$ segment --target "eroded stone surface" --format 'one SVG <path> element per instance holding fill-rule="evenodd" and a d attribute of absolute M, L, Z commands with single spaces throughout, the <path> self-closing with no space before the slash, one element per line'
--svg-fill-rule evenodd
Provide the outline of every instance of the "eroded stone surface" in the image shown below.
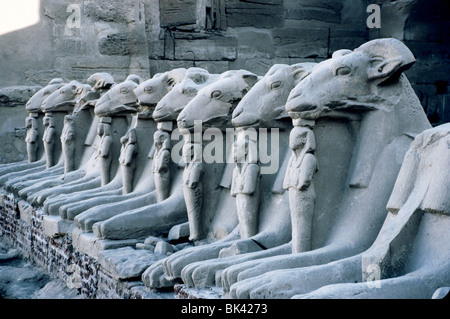
<path fill-rule="evenodd" d="M 116 249 L 106 250 L 99 253 L 99 263 L 104 269 L 116 279 L 121 279 L 138 278 L 149 265 L 162 258 L 162 255 L 156 253 L 152 253 L 147 250 L 136 250 L 130 247 L 125 247 Z"/>

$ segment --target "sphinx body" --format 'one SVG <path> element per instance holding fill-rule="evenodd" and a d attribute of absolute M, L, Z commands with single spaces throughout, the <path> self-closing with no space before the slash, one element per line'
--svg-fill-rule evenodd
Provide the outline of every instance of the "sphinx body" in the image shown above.
<path fill-rule="evenodd" d="M 97 100 L 95 104 L 94 112 L 99 118 L 97 128 L 97 150 L 91 154 L 90 161 L 95 162 L 98 170 L 94 170 L 89 166 L 89 171 L 90 179 L 83 183 L 78 182 L 78 188 L 72 191 L 62 199 L 57 197 L 51 197 L 45 200 L 44 207 L 49 214 L 55 215 L 59 215 L 63 218 L 71 219 L 85 209 L 85 207 L 91 207 L 99 201 L 105 200 L 104 196 L 115 195 L 119 195 L 122 190 L 122 180 L 119 167 L 119 157 L 121 146 L 120 137 L 124 136 L 134 120 L 133 116 L 137 111 L 137 99 L 133 91 L 138 85 L 134 80 L 128 79 L 121 83 L 114 85 Z M 68 189 L 68 185 L 64 185 L 62 189 Z M 100 114 L 97 110 L 98 106 L 100 109 Z M 134 109 L 131 102 L 134 101 Z M 126 103 L 126 107 L 122 106 Z"/>
<path fill-rule="evenodd" d="M 59 189 L 63 189 L 64 185 L 72 183 L 70 191 L 76 191 L 78 187 L 72 184 L 82 185 L 83 180 L 91 180 L 92 178 L 87 172 L 86 167 L 92 166 L 92 162 L 87 164 L 95 146 L 95 132 L 97 128 L 98 119 L 93 112 L 94 105 L 98 98 L 114 84 L 111 76 L 106 73 L 96 73 L 88 78 L 88 83 L 92 84 L 95 88 L 91 88 L 90 85 L 77 84 L 73 82 L 77 88 L 70 87 L 70 92 L 76 92 L 79 94 L 73 99 L 65 97 L 65 101 L 59 102 L 62 105 L 74 105 L 72 113 L 64 116 L 64 124 L 62 129 L 60 138 L 62 151 L 61 158 L 64 168 L 62 173 L 58 176 L 54 176 L 51 180 L 26 187 L 20 191 L 21 196 L 25 197 L 30 203 L 42 205 L 48 196 L 56 196 L 60 193 Z"/>
<path fill-rule="evenodd" d="M 60 138 L 64 123 L 64 116 L 72 112 L 74 106 L 81 96 L 85 94 L 91 87 L 74 81 L 62 86 L 57 90 L 50 94 L 41 104 L 41 111 L 46 114 L 43 119 L 43 123 L 45 127 L 42 138 L 45 154 L 46 165 L 45 170 L 35 173 L 29 173 L 25 176 L 21 176 L 20 180 L 15 178 L 9 180 L 4 184 L 8 190 L 25 198 L 27 198 L 26 191 L 21 191 L 26 187 L 31 186 L 35 187 L 39 184 L 45 183 L 54 178 L 55 176 L 64 172 L 64 167 L 61 142 Z"/>
<path fill-rule="evenodd" d="M 118 197 L 121 203 L 112 203 L 90 208 L 76 217 L 75 221 L 80 228 L 88 231 L 93 230 L 93 225 L 97 222 L 114 223 L 118 219 L 121 226 L 129 219 L 121 214 L 128 212 L 139 215 L 146 211 L 168 206 L 167 211 L 169 216 L 175 206 L 174 216 L 181 216 L 184 205 L 176 205 L 177 199 L 170 195 L 179 194 L 174 187 L 179 178 L 178 170 L 178 163 L 168 163 L 168 156 L 173 143 L 167 136 L 172 130 L 171 119 L 176 117 L 182 108 L 187 95 L 192 98 L 192 94 L 197 88 L 211 80 L 211 75 L 205 70 L 197 68 L 176 69 L 168 72 L 168 76 L 156 75 L 154 80 L 160 81 L 161 85 L 170 87 L 165 89 L 156 89 L 156 82 L 148 80 L 139 85 L 136 89 L 140 105 L 145 107 L 148 121 L 158 118 L 148 112 L 149 106 L 163 114 L 163 121 L 158 121 L 158 128 L 147 130 L 147 134 L 154 132 L 154 141 L 150 150 L 139 147 L 139 154 L 150 157 L 141 176 L 147 176 L 129 196 Z M 150 235 L 154 225 L 136 222 L 139 226 L 131 224 L 124 233 L 116 232 L 107 232 L 103 234 L 99 223 L 95 228 L 94 233 L 99 236 L 108 238 L 111 236 L 116 239 L 124 238 L 134 238 L 146 232 Z M 165 90 L 169 91 L 162 97 L 154 94 Z M 160 207 L 158 203 L 170 198 L 172 198 Z M 161 143 L 157 140 L 163 137 L 165 141 Z M 144 139 L 150 141 L 143 136 L 137 140 Z M 167 228 L 165 223 L 160 227 Z M 192 78 L 199 79 L 196 83 Z M 177 221 L 181 217 L 174 217 Z"/>
<path fill-rule="evenodd" d="M 186 208 L 183 197 L 182 182 L 182 170 L 177 161 L 169 165 L 170 183 L 167 180 L 154 186 L 165 187 L 154 192 L 152 197 L 155 201 L 160 193 L 165 193 L 165 199 L 129 210 L 120 211 L 119 214 L 109 215 L 105 218 L 96 221 L 99 221 L 92 226 L 95 236 L 100 238 L 115 239 L 134 238 L 152 235 L 158 235 L 167 231 L 173 226 L 186 221 Z M 153 113 L 153 117 L 158 124 L 158 131 L 170 133 L 172 130 L 173 122 L 188 101 L 194 98 L 198 89 L 212 82 L 218 78 L 216 75 L 209 74 L 206 70 L 198 68 L 191 68 L 186 71 L 183 79 L 180 83 L 176 83 L 170 91 L 158 103 Z M 154 157 L 157 153 L 155 148 L 150 153 L 150 157 Z M 175 145 L 175 140 L 170 142 Z M 162 134 L 155 134 L 156 137 Z M 164 148 L 168 150 L 169 146 Z"/>
<path fill-rule="evenodd" d="M 232 124 L 238 128 L 253 128 L 257 127 L 268 128 L 280 128 L 279 140 L 273 141 L 271 136 L 265 136 L 272 141 L 273 148 L 278 144 L 281 167 L 276 166 L 276 174 L 265 174 L 260 177 L 259 187 L 271 196 L 261 196 L 261 202 L 253 203 L 254 213 L 256 204 L 264 209 L 254 216 L 259 220 L 256 234 L 246 239 L 240 232 L 239 226 L 229 235 L 210 244 L 189 249 L 177 253 L 169 257 L 163 262 L 164 272 L 158 269 L 156 265 L 150 267 L 143 275 L 144 282 L 151 287 L 167 284 L 167 279 L 181 278 L 189 286 L 201 287 L 214 285 L 216 276 L 223 269 L 241 261 L 268 256 L 275 254 L 286 253 L 290 246 L 280 251 L 275 248 L 271 249 L 264 249 L 270 247 L 276 247 L 290 240 L 289 207 L 281 203 L 288 203 L 288 198 L 282 187 L 282 183 L 290 151 L 287 141 L 287 134 L 291 127 L 291 122 L 284 120 L 289 117 L 285 109 L 285 102 L 292 88 L 308 74 L 314 65 L 313 63 L 303 63 L 296 65 L 274 65 L 265 76 L 256 83 L 242 99 L 236 107 L 232 115 Z M 226 220 L 219 210 L 215 219 L 212 223 L 210 233 L 220 233 L 220 228 L 226 225 Z M 238 203 L 227 188 L 223 196 L 223 201 L 226 205 L 228 211 Z M 272 211 L 278 212 L 275 216 Z M 204 261 L 197 262 L 200 258 Z M 234 219 L 235 223 L 239 221 Z"/>
<path fill-rule="evenodd" d="M 450 125 L 445 124 L 438 127 L 426 130 L 415 138 L 406 155 L 387 205 L 388 215 L 374 243 L 363 253 L 326 264 L 289 270 L 268 272 L 274 278 L 282 274 L 283 282 L 292 281 L 278 296 L 288 298 L 363 298 L 428 299 L 432 297 L 435 291 L 450 284 L 449 272 L 450 268 L 448 250 L 441 248 L 447 245 L 449 238 L 448 226 L 449 220 L 448 215 L 450 210 L 448 189 L 449 177 L 444 167 L 448 166 L 449 157 L 448 142 Z M 276 289 L 277 285 L 282 284 L 281 280 L 268 281 L 264 278 L 263 285 L 251 291 L 251 297 L 257 298 L 262 296 L 269 297 L 267 293 L 263 293 L 264 289 Z"/>
<path fill-rule="evenodd" d="M 409 83 L 402 73 L 414 63 L 414 59 L 410 51 L 399 41 L 392 39 L 372 40 L 354 51 L 344 50 L 336 52 L 331 59 L 320 63 L 307 78 L 292 91 L 286 106 L 288 112 L 294 121 L 309 120 L 317 121 L 314 130 L 317 141 L 316 155 L 323 169 L 333 168 L 335 172 L 339 151 L 335 153 L 331 147 L 328 152 L 320 147 L 326 140 L 328 134 L 338 135 L 333 131 L 336 125 L 343 125 L 348 134 L 346 139 L 354 145 L 347 145 L 347 154 L 354 154 L 347 160 L 345 174 L 337 185 L 341 200 L 336 201 L 336 212 L 329 237 L 319 246 L 310 251 L 283 257 L 273 257 L 228 268 L 222 274 L 222 282 L 226 290 L 231 289 L 231 296 L 246 298 L 251 297 L 272 298 L 285 297 L 303 289 L 290 284 L 284 289 L 275 288 L 290 280 L 295 270 L 284 272 L 280 270 L 275 278 L 271 270 L 294 268 L 301 273 L 301 267 L 305 267 L 306 272 L 312 266 L 324 264 L 356 255 L 368 248 L 374 241 L 386 217 L 386 205 L 393 187 L 403 159 L 413 137 L 430 127 L 422 108 Z M 320 216 L 319 198 L 330 188 L 321 189 L 322 168 L 315 177 L 317 195 L 315 213 Z M 341 138 L 337 138 L 341 148 L 344 144 Z M 262 286 L 270 290 L 263 292 L 258 288 Z M 333 183 L 334 179 L 329 179 L 327 183 Z M 325 126 L 328 132 L 321 131 Z M 330 177 L 337 174 L 330 172 Z M 334 157 L 331 162 L 330 153 Z M 377 132 L 376 139 L 373 132 Z"/>
<path fill-rule="evenodd" d="M 83 200 L 76 203 L 72 200 L 58 201 L 60 205 L 53 205 L 53 209 L 65 218 L 74 219 L 77 226 L 82 230 L 91 231 L 94 223 L 112 216 L 111 214 L 118 214 L 128 209 L 154 203 L 154 197 L 152 193 L 154 186 L 153 180 L 149 172 L 146 153 L 151 145 L 147 136 L 156 130 L 156 125 L 151 116 L 152 111 L 164 92 L 168 92 L 184 73 L 184 69 L 176 69 L 165 73 L 157 74 L 152 78 L 145 81 L 131 81 L 131 75 L 125 83 L 115 88 L 115 92 L 111 92 L 112 96 L 105 97 L 99 106 L 100 114 L 104 115 L 106 123 L 112 116 L 119 115 L 119 121 L 127 120 L 128 131 L 121 138 L 121 146 L 117 163 L 112 157 L 111 162 L 106 158 L 103 166 L 104 176 L 111 175 L 111 164 L 115 165 L 120 164 L 120 170 L 115 169 L 117 173 L 112 183 L 107 183 L 105 178 L 103 187 L 99 187 L 98 175 L 95 183 L 85 188 L 93 187 L 99 191 L 94 193 L 82 190 L 76 194 Z M 129 117 L 123 115 L 132 109 L 134 100 L 136 114 L 129 122 Z M 126 103 L 127 107 L 120 105 Z"/>
<path fill-rule="evenodd" d="M 48 85 L 36 92 L 27 102 L 25 108 L 30 115 L 26 118 L 26 126 L 30 128 L 27 132 L 27 138 L 25 138 L 31 142 L 27 142 L 27 151 L 28 159 L 25 161 L 17 163 L 4 164 L 0 165 L 0 174 L 1 172 L 0 182 L 3 183 L 8 179 L 12 178 L 15 176 L 25 175 L 42 170 L 45 166 L 45 157 L 43 154 L 43 149 L 42 136 L 44 131 L 43 120 L 43 114 L 41 108 L 41 106 L 45 99 L 52 93 L 60 88 L 64 83 L 63 79 L 55 78 L 50 81 Z"/>
<path fill-rule="evenodd" d="M 280 219 L 276 216 L 271 219 L 264 216 L 258 226 L 258 234 L 249 238 L 240 239 L 237 214 L 233 217 L 234 230 L 225 232 L 226 236 L 219 237 L 225 224 L 231 225 L 230 208 L 236 205 L 235 198 L 231 196 L 230 189 L 233 166 L 229 172 L 229 182 L 222 195 L 220 203 L 211 222 L 206 239 L 207 244 L 183 250 L 172 255 L 161 262 L 162 266 L 158 264 L 153 265 L 147 269 L 142 278 L 149 287 L 159 287 L 167 284 L 167 279 L 171 280 L 181 277 L 185 283 L 189 282 L 189 274 L 186 270 L 190 267 L 195 273 L 195 266 L 204 263 L 195 261 L 202 260 L 209 265 L 208 261 L 216 259 L 220 254 L 224 256 L 238 253 L 242 254 L 253 251 L 260 251 L 265 247 L 272 247 L 289 241 L 290 228 L 288 232 L 278 230 L 289 227 L 289 220 L 284 224 L 279 223 Z M 284 93 L 279 91 L 285 90 L 283 85 L 292 89 L 296 80 L 301 79 L 309 70 L 306 64 L 305 68 L 298 66 L 290 68 L 286 66 L 277 66 L 266 79 L 261 82 L 256 82 L 240 102 L 245 103 L 257 98 L 267 98 L 267 109 L 271 109 L 268 103 L 277 101 L 284 94 L 286 100 L 290 90 Z M 192 101 L 180 114 L 179 120 L 184 128 L 191 128 L 195 126 L 194 119 L 198 119 L 201 113 L 202 125 L 207 127 L 211 125 L 205 120 L 207 115 L 214 119 L 215 126 L 223 119 L 217 111 L 210 111 L 208 102 L 197 103 L 197 112 L 193 112 L 194 104 Z M 281 189 L 281 193 L 275 195 L 276 199 L 267 200 L 262 206 L 268 209 L 264 212 L 268 214 L 278 205 L 277 210 L 282 214 L 290 212 L 279 207 L 284 195 L 279 180 L 276 180 L 276 174 L 268 174 L 261 182 L 262 187 L 272 189 Z M 283 126 L 285 122 L 277 123 L 277 119 L 287 117 L 283 102 L 280 107 L 271 113 L 273 119 L 261 118 L 261 122 L 268 125 Z M 203 97 L 198 97 L 197 102 L 218 99 L 225 95 L 217 94 L 223 91 L 213 87 L 203 92 Z M 198 285 L 207 285 L 214 281 L 214 270 L 207 274 L 203 272 L 204 276 L 199 274 L 206 269 L 199 267 Z M 265 88 L 269 88 L 270 94 L 274 94 L 273 100 L 263 94 Z M 287 144 L 285 139 L 280 139 L 280 149 L 286 149 Z M 242 111 L 239 103 L 234 111 L 241 115 Z M 256 125 L 252 115 L 251 122 L 245 121 L 249 126 Z M 281 152 L 279 159 L 283 161 L 285 153 Z M 256 87 L 260 88 L 255 94 L 251 94 Z M 287 234 L 287 237 L 279 236 L 280 233 Z M 216 113 L 217 118 L 213 117 L 212 113 Z M 224 178 L 219 182 L 224 185 Z M 279 187 L 272 187 L 277 183 Z M 272 107 L 277 104 L 273 102 Z"/>

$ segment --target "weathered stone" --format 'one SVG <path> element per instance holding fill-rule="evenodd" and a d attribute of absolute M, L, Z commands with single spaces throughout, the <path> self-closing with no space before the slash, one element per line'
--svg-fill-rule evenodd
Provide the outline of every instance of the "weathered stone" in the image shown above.
<path fill-rule="evenodd" d="M 237 53 L 238 57 L 243 59 L 266 58 L 273 58 L 275 55 L 275 48 L 273 44 L 270 32 L 257 32 L 253 30 L 249 31 L 248 30 L 244 30 L 237 33 Z"/>
<path fill-rule="evenodd" d="M 191 289 L 186 286 L 187 285 L 180 284 L 178 284 L 174 286 L 174 291 L 175 299 L 220 299 L 222 296 L 222 292 L 216 287 L 200 289 Z"/>
<path fill-rule="evenodd" d="M 69 54 L 80 55 L 86 54 L 87 50 L 86 49 L 86 43 L 83 39 L 79 38 L 57 37 L 59 38 L 55 38 L 54 42 L 55 54 L 59 56 L 64 56 Z"/>
<path fill-rule="evenodd" d="M 23 200 L 18 202 L 18 207 L 20 214 L 20 219 L 27 223 L 31 225 L 32 217 L 31 218 L 32 211 L 32 207 L 25 201 Z M 1 206 L 1 202 L 0 204 Z"/>
<path fill-rule="evenodd" d="M 86 233 L 77 228 L 74 228 L 72 234 L 73 243 L 73 247 L 78 251 L 87 255 L 93 258 L 97 258 L 100 252 L 104 250 L 115 249 L 125 247 L 134 247 L 138 242 L 143 242 L 135 239 L 123 240 L 101 240 L 95 237 L 93 233 Z"/>
<path fill-rule="evenodd" d="M 155 246 L 150 244 L 142 243 L 137 243 L 136 245 L 136 249 L 145 249 L 153 252 L 155 250 Z"/>
<path fill-rule="evenodd" d="M 118 0 L 110 1 L 106 3 L 99 3 L 95 1 L 89 1 L 84 1 L 83 10 L 87 17 L 95 21 L 99 21 L 120 23 L 124 23 L 130 21 L 129 14 L 127 8 L 134 6 L 134 1 L 130 0 L 122 1 Z"/>
<path fill-rule="evenodd" d="M 0 89 L 0 107 L 10 107 L 21 106 L 25 105 L 30 98 L 39 90 L 43 87 L 37 86 L 14 86 L 12 87 L 6 87 Z"/>
<path fill-rule="evenodd" d="M 342 8 L 342 1 L 319 1 L 303 0 L 298 2 L 288 2 L 286 5 L 286 12 L 285 17 L 286 19 L 303 20 L 317 20 L 323 23 L 340 23 L 341 19 L 340 12 Z"/>
<path fill-rule="evenodd" d="M 174 250 L 172 245 L 164 241 L 160 241 L 156 244 L 154 252 L 158 254 L 164 255 L 168 255 L 172 253 L 173 253 Z"/>
<path fill-rule="evenodd" d="M 236 59 L 237 54 L 236 51 L 236 42 L 235 38 L 227 37 L 212 37 L 208 39 L 189 40 L 179 39 L 175 39 L 175 45 L 174 49 L 175 53 L 175 59 L 184 60 L 231 60 Z"/>
<path fill-rule="evenodd" d="M 169 27 L 187 25 L 192 25 L 197 23 L 197 0 L 190 0 L 184 1 L 178 0 L 174 1 L 170 0 L 160 0 L 160 23 L 161 27 Z"/>
<path fill-rule="evenodd" d="M 59 78 L 63 78 L 64 72 L 60 69 L 49 69 L 47 70 L 43 69 L 37 70 L 29 69 L 25 71 L 25 79 L 27 82 L 39 84 L 39 85 L 43 86 L 47 85 L 50 79 Z"/>
<path fill-rule="evenodd" d="M 327 57 L 328 51 L 328 45 L 329 29 L 313 29 L 301 30 L 290 28 L 284 28 L 282 29 L 273 29 L 272 34 L 275 48 L 276 48 L 275 54 L 279 57 L 302 57 L 306 58 L 311 57 Z"/>
<path fill-rule="evenodd" d="M 72 221 L 65 220 L 63 219 L 59 216 L 44 216 L 43 221 L 43 231 L 46 236 L 51 237 L 58 237 L 67 234 L 71 234 L 75 226 Z"/>
<path fill-rule="evenodd" d="M 176 225 L 169 230 L 168 239 L 170 241 L 176 241 L 189 237 L 189 225 L 188 223 L 184 223 L 182 224 Z"/>
<path fill-rule="evenodd" d="M 150 236 L 148 237 L 144 240 L 144 244 L 154 245 L 154 246 L 163 239 L 154 236 Z"/>
<path fill-rule="evenodd" d="M 133 35 L 125 32 L 121 33 L 111 34 L 99 40 L 99 52 L 104 55 L 120 55 L 125 56 L 130 54 L 130 46 L 133 41 Z"/>
<path fill-rule="evenodd" d="M 103 269 L 109 273 L 113 278 L 122 280 L 125 279 L 134 279 L 140 276 L 148 266 L 162 258 L 160 255 L 152 253 L 146 250 L 136 250 L 130 247 L 124 247 L 122 248 L 107 250 L 100 252 L 98 256 L 99 262 Z"/>
<path fill-rule="evenodd" d="M 268 1 L 264 0 L 260 1 L 242 1 L 234 0 L 232 1 L 226 1 L 226 5 L 227 27 L 246 27 L 269 28 L 279 27 L 282 26 L 282 18 L 284 14 L 283 2 L 279 0 L 275 1 Z"/>

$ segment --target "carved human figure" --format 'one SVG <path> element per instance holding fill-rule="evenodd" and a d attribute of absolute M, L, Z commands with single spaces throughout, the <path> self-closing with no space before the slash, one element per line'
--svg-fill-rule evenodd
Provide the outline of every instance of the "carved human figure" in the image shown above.
<path fill-rule="evenodd" d="M 291 131 L 289 141 L 289 145 L 292 150 L 292 154 L 289 161 L 283 184 L 283 188 L 289 191 L 289 203 L 291 215 L 292 233 L 292 253 L 304 252 L 311 249 L 311 237 L 315 198 L 316 197 L 313 180 L 313 176 L 317 169 L 317 160 L 313 153 L 315 150 L 315 139 L 313 131 L 307 127 L 296 126 Z"/>
<path fill-rule="evenodd" d="M 240 232 L 241 239 L 248 238 L 257 234 L 258 228 L 258 218 L 260 199 L 260 170 L 256 155 L 250 156 L 253 152 L 250 152 L 251 146 L 248 144 L 252 143 L 247 139 L 239 138 L 234 144 L 233 150 L 234 160 L 236 165 L 233 171 L 231 187 L 231 195 L 236 198 L 237 213 L 239 222 Z"/>
<path fill-rule="evenodd" d="M 38 146 L 37 142 L 38 136 L 38 124 L 37 119 L 31 116 L 26 117 L 26 124 L 27 132 L 26 136 L 25 141 L 27 145 L 27 150 L 28 160 L 31 164 L 31 162 L 35 162 L 37 159 L 37 154 Z"/>
<path fill-rule="evenodd" d="M 64 126 L 61 134 L 61 138 L 62 148 L 64 159 L 64 169 L 65 173 L 67 173 L 74 170 L 75 165 L 74 161 L 75 147 L 75 136 L 74 123 L 74 119 L 72 115 L 66 115 L 64 118 Z"/>
<path fill-rule="evenodd" d="M 98 128 L 98 135 L 100 136 L 100 140 L 98 152 L 97 156 L 100 160 L 101 182 L 102 187 L 110 182 L 110 176 L 111 154 L 112 141 L 111 132 L 111 128 L 109 123 L 100 122 Z"/>
<path fill-rule="evenodd" d="M 183 174 L 183 192 L 187 210 L 188 216 L 190 234 L 189 239 L 193 241 L 201 239 L 203 235 L 202 208 L 203 204 L 203 187 L 202 183 L 203 167 L 201 160 L 201 145 L 196 143 L 185 143 L 182 150 L 183 159 L 186 164 Z"/>
<path fill-rule="evenodd" d="M 132 128 L 128 130 L 127 134 L 120 139 L 122 145 L 119 158 L 119 163 L 121 164 L 123 187 L 123 193 L 126 194 L 132 192 L 133 188 L 133 184 L 134 172 L 136 167 L 135 156 L 138 151 L 136 129 Z"/>
<path fill-rule="evenodd" d="M 153 159 L 152 168 L 155 186 L 156 190 L 157 202 L 160 202 L 169 197 L 170 191 L 170 164 L 171 160 L 170 155 L 170 138 L 169 133 L 162 130 L 157 130 L 154 134 L 154 144 L 149 157 Z"/>
<path fill-rule="evenodd" d="M 47 168 L 54 166 L 54 139 L 55 133 L 54 122 L 53 118 L 50 114 L 46 114 L 43 119 L 43 123 L 45 128 L 43 138 L 44 146 L 46 157 L 46 164 Z"/>

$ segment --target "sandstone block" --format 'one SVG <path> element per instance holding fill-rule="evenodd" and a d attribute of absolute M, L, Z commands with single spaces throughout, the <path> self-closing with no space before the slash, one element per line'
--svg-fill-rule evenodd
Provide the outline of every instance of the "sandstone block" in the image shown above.
<path fill-rule="evenodd" d="M 262 0 L 258 1 L 245 1 L 233 0 L 231 1 L 226 1 L 227 26 L 230 27 L 250 27 L 248 26 L 263 28 L 281 27 L 283 23 L 283 18 L 284 12 L 283 1 L 279 0 L 273 1 Z"/>
<path fill-rule="evenodd" d="M 328 51 L 328 44 L 329 30 L 324 28 L 310 29 L 300 30 L 296 28 L 282 28 L 273 30 L 274 45 L 276 49 L 276 57 L 288 57 L 292 58 L 297 57 L 302 57 L 306 58 L 311 57 L 327 57 Z"/>
<path fill-rule="evenodd" d="M 175 241 L 179 240 L 183 238 L 187 238 L 189 235 L 189 225 L 188 223 L 184 223 L 182 224 L 176 225 L 169 230 L 168 239 L 170 241 Z"/>
<path fill-rule="evenodd" d="M 10 107 L 21 106 L 25 105 L 28 100 L 39 90 L 43 87 L 37 86 L 12 86 L 10 87 L 5 87 L 0 89 L 0 107 Z"/>
<path fill-rule="evenodd" d="M 160 21 L 161 27 L 170 27 L 184 25 L 195 24 L 197 21 L 197 0 L 174 0 L 176 1 L 169 0 L 160 0 Z"/>
<path fill-rule="evenodd" d="M 127 32 L 118 33 L 112 34 L 100 39 L 99 44 L 99 52 L 104 55 L 118 55 L 125 56 L 130 54 L 130 46 L 133 42 L 133 35 Z"/>
<path fill-rule="evenodd" d="M 174 48 L 175 52 L 175 59 L 180 60 L 233 60 L 237 58 L 236 45 L 236 39 L 231 37 L 224 37 L 219 36 L 206 39 L 187 40 L 183 39 L 176 39 Z"/>
<path fill-rule="evenodd" d="M 115 279 L 122 279 L 139 278 L 144 271 L 152 264 L 163 257 L 162 255 L 155 254 L 146 250 L 136 250 L 130 247 L 122 247 L 122 248 L 107 250 L 100 252 L 98 256 L 98 260 L 101 266 L 108 273 Z"/>
<path fill-rule="evenodd" d="M 170 253 L 173 253 L 174 249 L 173 249 L 172 245 L 164 241 L 160 241 L 156 244 L 154 252 L 157 254 L 166 255 Z"/>
<path fill-rule="evenodd" d="M 73 229 L 75 228 L 74 224 L 71 221 L 63 219 L 59 216 L 55 216 L 45 215 L 43 219 L 43 230 L 45 235 L 49 237 L 57 237 L 63 235 L 72 233 Z"/>

